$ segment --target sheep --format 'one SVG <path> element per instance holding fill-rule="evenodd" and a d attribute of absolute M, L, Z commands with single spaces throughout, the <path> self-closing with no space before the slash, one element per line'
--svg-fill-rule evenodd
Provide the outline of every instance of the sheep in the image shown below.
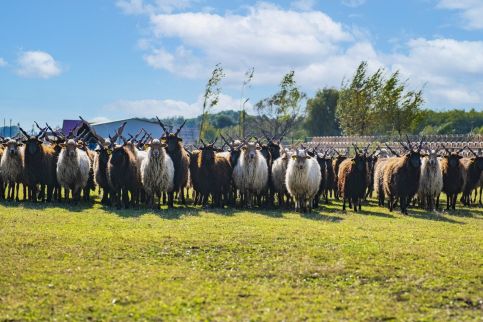
<path fill-rule="evenodd" d="M 254 195 L 259 197 L 261 193 L 265 191 L 268 183 L 268 168 L 267 163 L 260 151 L 261 147 L 256 143 L 244 141 L 244 143 L 241 149 L 241 153 L 232 175 L 235 185 L 240 191 L 242 198 L 242 205 L 246 200 L 248 207 L 252 207 L 252 199 Z"/>
<path fill-rule="evenodd" d="M 48 202 L 52 202 L 52 193 L 54 188 L 57 183 L 56 176 L 56 162 L 55 151 L 52 146 L 45 145 L 39 138 L 43 134 L 42 130 L 37 136 L 30 135 L 21 128 L 20 130 L 26 138 L 23 142 L 25 144 L 24 153 L 24 178 L 28 188 L 28 199 L 33 202 L 37 202 L 38 194 L 38 187 L 39 183 L 42 187 L 40 197 Z M 46 199 L 43 191 L 43 187 L 47 187 Z"/>
<path fill-rule="evenodd" d="M 378 199 L 378 205 L 380 206 L 384 206 L 385 195 L 384 192 L 383 182 L 385 167 L 389 158 L 385 158 L 381 159 L 379 158 L 376 163 L 374 169 L 374 177 L 373 182 L 374 186 L 373 190 L 376 194 Z"/>
<path fill-rule="evenodd" d="M 5 198 L 5 184 L 2 176 L 0 171 L 0 200 L 4 200 Z M 5 151 L 3 145 L 0 144 L 0 160 L 3 156 Z M 3 137 L 0 137 L 0 138 L 3 142 Z"/>
<path fill-rule="evenodd" d="M 439 196 L 442 190 L 443 186 L 443 176 L 440 163 L 438 159 L 438 151 L 433 149 L 429 151 L 428 155 L 425 155 L 422 160 L 421 167 L 421 173 L 419 183 L 418 194 L 418 198 L 422 204 L 427 210 L 432 211 L 434 210 L 437 197 Z"/>
<path fill-rule="evenodd" d="M 202 196 L 200 192 L 201 188 L 201 183 L 198 174 L 199 165 L 198 164 L 198 156 L 201 152 L 201 150 L 197 149 L 192 151 L 189 154 L 190 161 L 189 164 L 189 169 L 190 179 L 191 185 L 193 189 L 193 196 L 194 204 L 196 205 L 201 203 L 202 201 Z"/>
<path fill-rule="evenodd" d="M 320 167 L 321 173 L 321 179 L 319 189 L 314 199 L 314 208 L 318 207 L 320 200 L 321 196 L 325 197 L 325 203 L 328 204 L 328 195 L 325 193 L 327 190 L 328 183 L 327 178 L 328 173 L 327 170 L 327 163 L 326 158 L 328 151 L 327 149 L 323 154 L 321 153 L 316 153 L 316 159 Z"/>
<path fill-rule="evenodd" d="M 110 156 L 107 166 L 107 176 L 110 187 L 111 195 L 114 204 L 119 208 L 123 204 L 125 208 L 129 208 L 131 205 L 135 205 L 138 201 L 138 197 L 139 191 L 142 187 L 141 176 L 140 170 L 138 166 L 138 160 L 130 148 L 124 145 L 119 145 L 114 147 Z M 131 201 L 129 198 L 129 191 L 131 194 Z"/>
<path fill-rule="evenodd" d="M 91 169 L 91 161 L 86 152 L 82 149 L 82 145 L 76 142 L 72 139 L 70 139 L 65 143 L 61 144 L 62 148 L 58 158 L 56 174 L 57 174 L 57 180 L 60 186 L 64 187 L 65 193 L 65 199 L 68 200 L 69 196 L 69 190 L 72 190 L 72 199 L 77 203 L 80 199 L 81 190 L 85 188 L 88 182 L 90 169 Z"/>
<path fill-rule="evenodd" d="M 313 199 L 319 190 L 321 178 L 320 166 L 316 160 L 308 155 L 306 149 L 298 149 L 296 153 L 292 155 L 287 166 L 286 177 L 286 184 L 288 193 L 290 194 L 295 201 L 295 211 L 311 212 L 312 210 Z"/>
<path fill-rule="evenodd" d="M 106 205 L 110 205 L 111 201 L 110 200 L 111 189 L 109 183 L 107 170 L 111 152 L 112 152 L 113 145 L 122 134 L 127 123 L 128 122 L 123 122 L 119 128 L 116 131 L 115 135 L 110 139 L 105 139 L 97 135 L 94 129 L 90 124 L 86 122 L 87 125 L 90 130 L 92 135 L 97 141 L 98 145 L 97 154 L 94 160 L 93 168 L 94 176 L 94 180 L 97 186 L 101 188 L 103 193 L 102 194 L 101 204 Z"/>
<path fill-rule="evenodd" d="M 342 210 L 345 210 L 347 199 L 349 202 L 349 207 L 354 206 L 354 212 L 361 211 L 361 203 L 365 195 L 367 187 L 367 174 L 366 155 L 361 153 L 355 145 L 354 148 L 356 153 L 354 157 L 343 161 L 340 164 L 338 172 L 338 190 L 339 196 L 343 198 Z"/>
<path fill-rule="evenodd" d="M 334 184 L 333 184 L 335 199 L 339 201 L 339 197 L 338 184 L 339 180 L 338 179 L 339 167 L 342 162 L 347 159 L 347 155 L 341 155 L 337 150 L 333 150 L 335 151 L 337 155 L 335 159 L 333 160 L 332 161 L 332 165 L 334 173 Z"/>
<path fill-rule="evenodd" d="M 465 177 L 461 200 L 464 206 L 471 206 L 471 194 L 473 190 L 478 188 L 480 177 L 483 172 L 483 157 L 476 154 L 471 148 L 467 147 L 467 148 L 475 157 L 461 159 L 464 171 Z"/>
<path fill-rule="evenodd" d="M 291 156 L 291 151 L 284 151 L 281 156 L 274 161 L 272 165 L 271 174 L 272 172 L 271 180 L 272 184 L 273 192 L 277 194 L 278 205 L 281 207 L 286 207 L 288 204 L 288 193 L 285 180 L 288 163 Z"/>
<path fill-rule="evenodd" d="M 142 161 L 140 170 L 141 172 L 141 180 L 146 194 L 147 206 L 153 206 L 154 197 L 156 196 L 158 200 L 161 198 L 163 193 L 172 191 L 174 187 L 174 166 L 171 159 L 165 150 L 166 144 L 162 144 L 157 138 L 150 142 L 144 145 L 148 147 L 147 153 L 147 157 Z M 173 208 L 173 200 L 168 200 L 168 207 Z M 160 205 L 158 204 L 155 208 L 159 209 Z"/>
<path fill-rule="evenodd" d="M 19 201 L 19 189 L 22 182 L 23 184 L 23 166 L 24 154 L 22 144 L 17 142 L 16 140 L 11 139 L 6 143 L 4 143 L 5 151 L 1 157 L 0 164 L 0 175 L 3 180 L 3 184 L 8 184 L 7 197 L 10 200 L 14 200 Z"/>
<path fill-rule="evenodd" d="M 401 141 L 400 143 L 407 152 L 403 156 L 392 158 L 388 160 L 384 170 L 383 182 L 384 192 L 389 199 L 389 210 L 393 211 L 395 205 L 395 201 L 399 198 L 401 212 L 404 214 L 408 214 L 407 208 L 410 203 L 410 201 L 417 192 L 421 173 L 421 156 L 420 152 L 422 147 L 423 139 L 421 141 L 418 148 L 414 149 L 408 137 L 408 144 L 406 147 Z"/>
<path fill-rule="evenodd" d="M 175 192 L 180 194 L 182 204 L 186 206 L 186 202 L 184 190 L 188 185 L 189 175 L 189 157 L 187 152 L 184 148 L 182 143 L 183 139 L 177 136 L 186 123 L 186 119 L 182 124 L 175 133 L 171 133 L 166 129 L 164 125 L 158 117 L 157 119 L 159 124 L 165 132 L 161 140 L 167 144 L 167 153 L 171 158 L 173 162 L 175 170 L 174 179 L 174 185 L 173 192 L 169 192 L 172 194 Z"/>
<path fill-rule="evenodd" d="M 228 194 L 231 184 L 231 177 L 232 171 L 230 163 L 226 157 L 218 155 L 214 146 L 216 140 L 209 144 L 206 144 L 200 139 L 203 146 L 197 156 L 197 176 L 199 180 L 199 192 L 201 195 L 203 206 L 206 206 L 209 196 L 212 195 L 213 204 L 217 207 L 223 207 L 228 200 Z"/>
<path fill-rule="evenodd" d="M 456 152 L 451 153 L 443 144 L 442 146 L 445 150 L 447 154 L 443 156 L 440 162 L 443 178 L 443 187 L 442 191 L 446 194 L 447 198 L 447 205 L 446 209 L 448 210 L 451 208 L 455 211 L 457 196 L 463 189 L 465 179 L 463 166 L 461 162 L 462 157 L 460 154 L 463 148 Z M 436 204 L 439 209 L 439 197 Z"/>
<path fill-rule="evenodd" d="M 332 197 L 335 192 L 337 188 L 337 184 L 335 181 L 335 171 L 333 167 L 332 157 L 330 156 L 329 156 L 325 158 L 325 162 L 326 176 L 325 181 L 324 196 L 326 200 L 326 204 L 328 204 L 328 199 L 330 195 Z"/>

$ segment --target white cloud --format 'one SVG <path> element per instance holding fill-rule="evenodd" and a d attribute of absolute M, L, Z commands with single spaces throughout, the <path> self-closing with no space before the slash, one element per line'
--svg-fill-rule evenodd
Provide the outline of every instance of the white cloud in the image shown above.
<path fill-rule="evenodd" d="M 25 77 L 34 78 L 42 78 L 47 79 L 56 76 L 60 75 L 62 71 L 60 66 L 50 54 L 46 52 L 38 51 L 28 51 L 20 54 L 18 61 L 18 67 L 17 71 L 18 75 Z"/>
<path fill-rule="evenodd" d="M 279 77 L 290 69 L 302 67 L 315 60 L 321 60 L 338 53 L 341 43 L 348 43 L 353 40 L 351 33 L 324 13 L 319 11 L 302 12 L 282 9 L 265 2 L 249 8 L 246 15 L 227 13 L 223 15 L 204 12 L 188 12 L 173 14 L 159 14 L 149 16 L 154 36 L 158 40 L 173 39 L 178 40 L 182 44 L 173 49 L 161 46 L 152 46 L 145 59 L 149 65 L 186 77 L 197 78 L 205 78 L 212 66 L 220 61 L 227 72 L 227 76 L 242 74 L 250 66 L 255 66 L 257 76 L 254 82 L 270 83 L 279 81 Z"/>
<path fill-rule="evenodd" d="M 146 2 L 143 0 L 117 0 L 116 4 L 125 14 L 134 15 L 144 14 L 167 13 L 171 13 L 177 10 L 189 8 L 191 6 L 192 0 L 157 0 L 150 2 Z"/>
<path fill-rule="evenodd" d="M 109 104 L 102 109 L 107 113 L 114 113 L 119 117 L 146 117 L 151 118 L 156 116 L 163 117 L 172 117 L 176 116 L 191 117 L 196 117 L 202 113 L 203 97 L 201 96 L 195 101 L 197 102 L 189 103 L 184 101 L 168 99 L 161 100 L 157 99 L 125 100 L 120 100 Z M 234 109 L 238 109 L 240 102 L 230 96 L 223 94 L 221 94 L 219 98 L 219 103 L 213 110 L 215 113 L 223 110 Z M 247 109 L 251 108 L 251 105 L 247 104 Z"/>
<path fill-rule="evenodd" d="M 7 63 L 1 56 L 0 58 L 0 67 L 3 67 L 7 65 Z"/>
<path fill-rule="evenodd" d="M 483 0 L 440 0 L 438 4 L 438 8 L 445 9 L 461 11 L 461 16 L 465 22 L 464 27 L 468 29 L 483 29 Z"/>
<path fill-rule="evenodd" d="M 307 11 L 312 10 L 316 3 L 315 0 L 296 0 L 291 3 L 291 7 L 298 10 Z"/>
<path fill-rule="evenodd" d="M 216 63 L 221 63 L 227 75 L 226 84 L 240 84 L 248 67 L 255 66 L 254 85 L 277 85 L 284 73 L 295 69 L 297 81 L 306 89 L 315 89 L 327 86 L 339 86 L 344 78 L 350 78 L 361 60 L 368 61 L 371 71 L 383 66 L 389 72 L 399 69 L 403 77 L 408 78 L 410 87 L 415 88 L 425 87 L 425 95 L 429 106 L 456 106 L 460 104 L 482 104 L 483 41 L 460 41 L 453 39 L 412 39 L 405 43 L 399 43 L 394 53 L 386 53 L 376 50 L 369 34 L 357 28 L 344 26 L 324 13 L 310 8 L 311 1 L 293 1 L 289 10 L 267 3 L 261 3 L 248 7 L 244 13 L 227 12 L 223 14 L 203 11 L 168 13 L 151 13 L 146 15 L 149 22 L 152 35 L 139 40 L 139 47 L 143 50 L 146 63 L 153 67 L 185 78 L 205 80 Z M 171 102 L 163 101 L 145 101 L 142 105 L 150 105 L 160 108 Z M 193 109 L 193 104 L 183 103 L 177 108 L 188 113 Z M 345 3 L 353 6 L 364 2 L 351 0 Z"/>
<path fill-rule="evenodd" d="M 413 85 L 422 86 L 426 83 L 426 93 L 430 102 L 443 105 L 472 104 L 481 104 L 483 100 L 481 93 L 482 89 L 483 61 L 483 41 L 459 41 L 452 39 L 439 39 L 429 40 L 420 38 L 411 40 L 407 44 L 409 52 L 404 55 L 400 54 L 389 57 L 388 63 L 392 65 L 392 70 L 399 69 L 402 75 L 408 77 Z"/>
<path fill-rule="evenodd" d="M 362 5 L 367 1 L 365 0 L 342 0 L 342 4 L 349 7 L 353 8 L 358 7 Z"/>

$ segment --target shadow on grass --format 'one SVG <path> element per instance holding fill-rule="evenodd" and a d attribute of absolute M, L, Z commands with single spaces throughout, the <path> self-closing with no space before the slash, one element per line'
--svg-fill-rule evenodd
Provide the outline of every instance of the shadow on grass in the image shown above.
<path fill-rule="evenodd" d="M 302 213 L 299 215 L 303 218 L 318 221 L 323 221 L 337 223 L 338 223 L 345 219 L 342 217 L 334 216 L 326 214 L 322 212 L 313 212 L 311 213 Z"/>
<path fill-rule="evenodd" d="M 456 210 L 451 210 L 447 211 L 446 209 L 442 212 L 445 214 L 450 216 L 461 217 L 474 218 L 479 219 L 483 219 L 483 209 L 479 208 L 466 208 L 462 209 L 460 208 Z"/>
<path fill-rule="evenodd" d="M 466 223 L 458 221 L 457 221 L 453 219 L 446 217 L 441 213 L 435 212 L 428 212 L 423 210 L 417 209 L 410 209 L 408 212 L 408 216 L 411 217 L 421 219 L 436 221 L 444 222 L 463 225 Z"/>
<path fill-rule="evenodd" d="M 6 201 L 1 203 L 4 207 L 11 208 L 22 208 L 32 210 L 62 209 L 71 212 L 79 213 L 89 209 L 92 209 L 96 203 L 95 203 L 94 199 L 90 201 L 81 201 L 76 204 L 69 202 L 36 202 L 36 203 L 28 201 L 22 201 L 18 202 L 12 201 Z"/>

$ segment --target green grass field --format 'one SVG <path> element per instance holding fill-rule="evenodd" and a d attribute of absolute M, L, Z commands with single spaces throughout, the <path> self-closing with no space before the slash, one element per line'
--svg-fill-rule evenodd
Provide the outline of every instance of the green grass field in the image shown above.
<path fill-rule="evenodd" d="M 483 209 L 461 209 L 455 213 L 430 214 L 412 209 L 408 217 L 373 206 L 363 208 L 363 214 L 341 213 L 339 202 L 324 208 L 319 212 L 308 215 L 271 211 L 203 210 L 190 208 L 152 213 L 145 210 L 118 211 L 102 208 L 97 204 L 76 207 L 2 203 L 0 207 L 0 320 L 143 320 L 350 320 L 481 320 L 483 315 Z"/>

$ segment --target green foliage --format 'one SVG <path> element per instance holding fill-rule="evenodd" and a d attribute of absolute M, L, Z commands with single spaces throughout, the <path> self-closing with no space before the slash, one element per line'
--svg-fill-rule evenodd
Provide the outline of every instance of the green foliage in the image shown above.
<path fill-rule="evenodd" d="M 336 114 L 344 134 L 351 135 L 396 134 L 402 135 L 411 131 L 414 121 L 420 112 L 420 107 L 423 102 L 422 91 L 407 91 L 405 83 L 401 82 L 398 70 L 387 79 L 384 78 L 382 69 L 377 70 L 374 74 L 368 76 L 367 66 L 367 62 L 362 62 L 359 66 L 351 82 L 347 82 L 343 83 L 338 102 Z"/>
<path fill-rule="evenodd" d="M 340 135 L 340 129 L 336 119 L 336 110 L 339 93 L 338 89 L 330 88 L 325 88 L 322 90 L 317 91 L 315 97 L 307 100 L 306 116 L 304 124 L 309 136 L 327 136 Z"/>
<path fill-rule="evenodd" d="M 203 106 L 200 125 L 200 129 L 199 134 L 201 138 L 205 137 L 204 132 L 208 116 L 213 107 L 218 104 L 219 96 L 221 92 L 220 82 L 225 76 L 222 66 L 219 64 L 217 64 L 212 72 L 212 75 L 208 81 L 205 89 Z"/>
<path fill-rule="evenodd" d="M 373 206 L 364 206 L 361 214 L 339 212 L 340 202 L 323 207 L 321 212 L 304 215 L 278 211 L 203 210 L 199 208 L 183 208 L 153 212 L 145 210 L 105 210 L 99 204 L 74 207 L 64 205 L 0 204 L 0 320 L 11 321 L 67 320 L 82 321 L 90 320 L 243 321 L 342 321 L 379 321 L 388 320 L 411 321 L 467 321 L 481 319 L 481 281 L 483 212 L 479 209 L 461 209 L 454 213 L 433 214 L 411 210 L 408 217 Z"/>
<path fill-rule="evenodd" d="M 422 112 L 420 117 L 414 126 L 414 133 L 431 134 L 455 134 L 478 133 L 483 126 L 483 111 L 478 112 L 474 109 L 468 111 L 453 109 L 455 110 L 443 111 L 439 112 L 431 110 L 425 110 Z"/>
<path fill-rule="evenodd" d="M 245 75 L 246 79 L 243 81 L 241 89 L 240 106 L 239 122 L 240 132 L 240 137 L 245 137 L 246 125 L 246 113 L 247 115 L 245 108 L 246 103 L 249 101 L 249 98 L 245 98 L 245 90 L 251 86 L 251 82 L 253 78 L 254 74 L 254 67 L 253 67 L 246 71 Z"/>
<path fill-rule="evenodd" d="M 259 116 L 256 120 L 259 129 L 263 129 L 273 135 L 278 135 L 289 130 L 298 122 L 302 120 L 305 112 L 302 103 L 306 98 L 306 94 L 301 91 L 295 80 L 295 75 L 294 71 L 288 72 L 290 73 L 285 74 L 281 81 L 279 91 L 270 97 L 261 100 L 254 106 Z"/>
<path fill-rule="evenodd" d="M 386 80 L 377 96 L 375 110 L 379 121 L 374 123 L 374 128 L 381 134 L 398 134 L 399 136 L 410 131 L 413 121 L 420 112 L 420 106 L 423 102 L 422 91 L 409 91 L 405 92 L 405 84 L 401 82 L 398 70 Z M 384 120 L 382 123 L 380 120 Z"/>

